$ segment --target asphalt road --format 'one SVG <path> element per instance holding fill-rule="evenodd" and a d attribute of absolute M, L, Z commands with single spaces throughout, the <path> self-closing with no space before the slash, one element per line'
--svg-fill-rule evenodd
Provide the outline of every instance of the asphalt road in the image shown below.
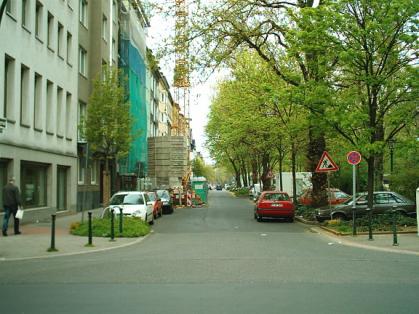
<path fill-rule="evenodd" d="M 148 238 L 137 245 L 105 252 L 27 261 L 0 263 L 0 313 L 226 313 L 419 313 L 419 257 L 372 251 L 344 246 L 310 230 L 300 223 L 274 222 L 257 223 L 253 218 L 253 205 L 249 200 L 234 198 L 226 191 L 210 191 L 209 207 L 177 209 L 173 215 L 163 216 L 153 227 L 154 231 Z"/>

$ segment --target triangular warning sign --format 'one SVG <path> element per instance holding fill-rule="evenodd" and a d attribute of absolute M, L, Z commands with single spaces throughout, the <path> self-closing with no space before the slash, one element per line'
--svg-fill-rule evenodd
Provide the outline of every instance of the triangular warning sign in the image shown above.
<path fill-rule="evenodd" d="M 324 172 L 335 171 L 339 170 L 339 168 L 327 152 L 328 151 L 324 151 L 316 168 L 315 172 Z"/>

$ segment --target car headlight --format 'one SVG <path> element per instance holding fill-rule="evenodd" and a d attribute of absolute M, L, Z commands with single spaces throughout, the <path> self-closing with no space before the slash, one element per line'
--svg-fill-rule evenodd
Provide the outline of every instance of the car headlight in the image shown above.
<path fill-rule="evenodd" d="M 164 205 L 169 205 L 169 202 L 168 201 L 164 201 L 163 204 Z"/>

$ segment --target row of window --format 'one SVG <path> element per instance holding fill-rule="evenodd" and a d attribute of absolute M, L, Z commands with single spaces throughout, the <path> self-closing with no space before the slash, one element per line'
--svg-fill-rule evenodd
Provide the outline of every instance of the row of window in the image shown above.
<path fill-rule="evenodd" d="M 37 131 L 41 132 L 45 130 L 48 134 L 55 134 L 59 137 L 65 137 L 69 140 L 72 140 L 74 127 L 71 123 L 73 123 L 72 94 L 66 91 L 61 87 L 46 79 L 40 74 L 31 70 L 25 64 L 18 64 L 13 57 L 5 54 L 4 89 L 4 108 L 3 116 L 7 118 L 10 122 L 16 122 L 17 118 L 17 114 L 16 109 L 20 108 L 19 113 L 19 121 L 21 125 L 28 128 L 32 127 Z M 20 85 L 15 83 L 20 81 Z"/>
<path fill-rule="evenodd" d="M 87 164 L 88 160 L 84 157 L 83 156 L 79 156 L 78 161 L 78 184 L 88 184 L 88 175 L 87 173 L 90 169 L 90 184 L 93 185 L 97 185 L 98 183 L 98 172 L 99 162 L 96 160 L 92 160 L 91 166 Z"/>
<path fill-rule="evenodd" d="M 60 21 L 55 22 L 56 19 L 52 13 L 44 8 L 43 4 L 40 0 L 36 0 L 35 7 L 32 7 L 33 1 L 25 0 L 21 0 L 21 19 L 22 27 L 29 32 L 35 31 L 35 36 L 40 42 L 44 42 L 46 40 L 47 47 L 53 52 L 57 51 L 58 56 L 62 59 L 66 59 L 68 64 L 72 66 L 72 52 L 73 38 L 71 33 L 64 30 L 64 26 Z M 12 16 L 16 16 L 16 7 L 17 1 L 8 1 L 6 8 L 7 13 Z M 30 13 L 34 11 L 34 15 Z"/>

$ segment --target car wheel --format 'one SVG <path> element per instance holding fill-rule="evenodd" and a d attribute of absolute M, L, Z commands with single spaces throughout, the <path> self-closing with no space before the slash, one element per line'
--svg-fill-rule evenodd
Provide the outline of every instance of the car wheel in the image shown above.
<path fill-rule="evenodd" d="M 289 219 L 288 217 L 288 222 L 293 223 L 294 221 L 294 217 L 290 217 Z"/>
<path fill-rule="evenodd" d="M 152 216 L 152 219 L 149 223 L 149 225 L 154 225 L 154 216 Z"/>
<path fill-rule="evenodd" d="M 254 219 L 257 219 L 257 215 L 258 214 L 254 213 Z"/>

